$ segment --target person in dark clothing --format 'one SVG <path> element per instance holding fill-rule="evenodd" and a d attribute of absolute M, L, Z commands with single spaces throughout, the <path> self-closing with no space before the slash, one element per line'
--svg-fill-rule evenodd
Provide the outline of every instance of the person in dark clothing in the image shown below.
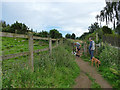
<path fill-rule="evenodd" d="M 91 59 L 91 61 L 94 56 L 95 44 L 93 40 L 91 39 L 93 38 L 89 38 L 90 43 L 89 48 L 89 52 L 91 56 L 90 59 Z"/>

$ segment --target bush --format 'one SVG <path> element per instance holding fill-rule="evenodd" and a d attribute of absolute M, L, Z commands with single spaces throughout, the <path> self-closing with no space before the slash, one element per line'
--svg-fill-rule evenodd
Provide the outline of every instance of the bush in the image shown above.
<path fill-rule="evenodd" d="M 120 61 L 119 58 L 120 58 L 119 54 L 119 50 L 115 48 L 108 45 L 107 44 L 104 48 L 103 50 L 102 48 L 102 52 L 101 52 L 99 57 L 101 62 L 101 67 L 100 65 L 99 70 L 104 78 L 105 78 L 112 84 L 113 88 L 120 88 L 119 84 L 120 86 L 120 63 L 119 65 Z"/>
<path fill-rule="evenodd" d="M 102 30 L 103 32 L 103 34 L 112 34 L 112 30 L 109 28 L 107 27 L 109 26 L 103 26 Z"/>
<path fill-rule="evenodd" d="M 106 45 L 105 48 L 100 55 L 101 60 L 103 64 L 104 65 L 109 67 L 113 67 L 114 66 L 119 67 L 118 60 L 119 62 L 119 58 L 118 49 L 117 49 L 113 47 L 108 46 L 110 45 Z"/>

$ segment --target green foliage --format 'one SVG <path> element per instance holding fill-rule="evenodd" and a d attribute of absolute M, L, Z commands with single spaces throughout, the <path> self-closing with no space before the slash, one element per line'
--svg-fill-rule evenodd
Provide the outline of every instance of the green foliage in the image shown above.
<path fill-rule="evenodd" d="M 49 34 L 51 38 L 62 38 L 62 34 L 61 33 L 60 34 L 58 30 L 54 29 L 52 30 L 50 30 Z"/>
<path fill-rule="evenodd" d="M 2 31 L 5 32 L 9 32 L 10 30 L 10 26 L 7 26 L 3 28 Z"/>
<path fill-rule="evenodd" d="M 103 65 L 104 63 L 104 65 L 109 67 L 113 67 L 117 69 L 118 69 L 119 66 L 120 68 L 120 64 L 118 64 L 119 60 L 119 57 L 120 59 L 118 52 L 119 54 L 119 50 L 113 47 L 111 47 L 108 45 L 106 45 L 104 50 L 101 51 L 103 52 L 99 55 L 101 56 L 99 57 L 102 62 Z"/>
<path fill-rule="evenodd" d="M 92 33 L 100 28 L 99 27 L 99 26 L 97 22 L 93 23 L 95 24 L 90 24 L 92 25 L 88 27 L 89 32 Z"/>
<path fill-rule="evenodd" d="M 99 39 L 102 39 L 103 33 L 102 29 L 99 29 L 98 31 L 98 35 Z"/>
<path fill-rule="evenodd" d="M 77 36 L 73 33 L 72 32 L 71 39 L 75 39 L 76 37 Z"/>
<path fill-rule="evenodd" d="M 1 24 L 3 29 L 4 28 L 7 26 L 5 21 L 1 20 L 0 21 L 0 26 Z"/>
<path fill-rule="evenodd" d="M 16 33 L 19 34 L 27 34 L 28 32 L 32 32 L 34 36 L 45 37 L 49 37 L 50 36 L 52 38 L 62 38 L 62 34 L 57 30 L 56 29 L 50 30 L 50 32 L 45 31 L 37 32 L 37 30 L 35 31 L 34 32 L 32 28 L 31 30 L 27 27 L 29 26 L 27 26 L 23 23 L 19 23 L 17 20 L 14 24 L 10 25 L 5 23 L 7 22 L 3 21 L 0 21 L 0 26 L 2 23 L 2 32 Z"/>
<path fill-rule="evenodd" d="M 3 84 L 2 82 L 3 88 L 67 88 L 71 87 L 72 84 L 74 84 L 74 80 L 79 74 L 79 70 L 80 72 L 78 65 L 74 62 L 75 58 L 72 54 L 71 56 L 71 49 L 68 44 L 63 44 L 65 45 L 60 46 L 57 48 L 53 49 L 52 55 L 50 57 L 48 52 L 41 52 L 39 55 L 35 54 L 34 63 L 34 68 L 35 68 L 34 72 L 32 72 L 28 69 L 28 65 L 26 64 L 28 61 L 27 59 L 23 57 L 23 58 L 14 59 L 3 61 Z M 7 66 L 8 68 L 8 69 L 6 68 Z M 19 60 L 19 64 L 18 62 Z"/>
<path fill-rule="evenodd" d="M 87 36 L 91 33 L 87 32 L 86 32 L 84 33 L 80 36 L 81 41 L 82 39 L 83 41 L 86 37 Z"/>
<path fill-rule="evenodd" d="M 71 34 L 66 34 L 65 37 L 70 39 L 71 38 Z"/>
<path fill-rule="evenodd" d="M 103 26 L 102 30 L 103 32 L 103 34 L 112 34 L 112 30 L 109 28 L 107 27 L 109 26 Z"/>
<path fill-rule="evenodd" d="M 15 33 L 22 34 L 26 34 L 28 31 L 28 27 L 24 24 L 20 23 L 19 24 L 17 20 L 15 23 L 11 25 L 10 30 L 9 32 L 13 33 L 17 32 Z"/>
<path fill-rule="evenodd" d="M 99 68 L 99 72 L 101 72 L 102 76 L 110 82 L 114 88 L 120 88 L 119 86 L 120 82 L 119 79 L 120 81 L 120 72 L 119 74 L 120 70 L 120 66 L 119 62 L 120 64 L 119 57 L 120 59 L 118 52 L 119 54 L 119 50 L 113 47 L 111 47 L 108 45 L 106 45 L 99 56 L 101 62 L 101 66 Z"/>
<path fill-rule="evenodd" d="M 41 37 L 48 37 L 49 35 L 50 34 L 46 31 L 42 31 L 38 33 L 35 33 L 34 31 L 33 35 Z"/>
<path fill-rule="evenodd" d="M 120 88 L 120 85 L 119 87 L 120 83 L 120 76 L 117 75 L 112 72 L 111 71 L 109 67 L 104 66 L 104 63 L 103 65 L 102 63 L 103 66 L 100 66 L 98 70 L 107 81 L 109 81 L 109 82 L 112 86 L 114 88 Z"/>
<path fill-rule="evenodd" d="M 115 29 L 115 25 L 118 24 L 120 24 L 119 21 L 120 23 L 119 19 L 120 20 L 119 14 L 120 12 L 120 7 L 119 9 L 120 5 L 120 1 L 119 0 L 115 2 L 114 1 L 108 2 L 106 2 L 106 5 L 103 10 L 100 11 L 100 15 L 97 15 L 96 17 L 98 22 L 99 19 L 101 25 L 101 21 L 102 22 L 106 21 L 106 25 L 108 25 L 110 21 L 111 22 L 113 23 L 114 30 Z"/>
<path fill-rule="evenodd" d="M 98 49 L 98 55 L 100 56 L 94 56 L 100 59 L 99 60 L 101 61 L 101 64 L 99 68 L 98 69 L 99 73 L 114 87 L 112 88 L 120 88 L 120 64 L 119 64 L 120 62 L 119 57 L 120 59 L 119 53 L 120 51 L 116 48 L 112 47 L 108 45 L 105 45 L 99 48 Z M 83 55 L 81 58 L 86 61 L 91 63 L 89 60 L 90 56 L 89 55 L 87 56 Z M 93 86 L 94 88 L 94 83 Z"/>

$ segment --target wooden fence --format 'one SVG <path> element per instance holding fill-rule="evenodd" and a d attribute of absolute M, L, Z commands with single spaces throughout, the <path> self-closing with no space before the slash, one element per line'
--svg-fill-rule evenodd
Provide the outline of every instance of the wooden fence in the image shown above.
<path fill-rule="evenodd" d="M 0 59 L 1 57 L 3 61 L 4 60 L 17 57 L 22 56 L 29 55 L 29 64 L 32 70 L 33 72 L 34 70 L 34 59 L 33 55 L 34 57 L 33 53 L 37 53 L 43 51 L 47 51 L 48 49 L 51 55 L 52 51 L 52 48 L 54 48 L 59 45 L 58 44 L 59 39 L 44 38 L 33 36 L 32 33 L 28 33 L 28 35 L 25 35 L 12 33 L 0 32 L 0 37 L 9 37 L 24 38 L 28 38 L 29 47 L 28 45 L 29 51 L 28 52 L 24 52 L 16 54 L 12 54 L 1 56 L 0 55 Z M 49 42 L 49 48 L 42 49 L 36 50 L 34 52 L 33 48 L 34 44 L 33 46 L 33 40 L 35 39 L 44 40 L 48 40 Z M 56 41 L 56 46 L 52 47 L 52 41 Z M 64 42 L 62 40 L 61 38 L 61 42 Z"/>
<path fill-rule="evenodd" d="M 113 36 L 107 36 L 103 35 L 102 39 L 104 43 L 107 42 L 107 43 L 112 45 L 113 46 L 120 47 L 120 38 Z"/>

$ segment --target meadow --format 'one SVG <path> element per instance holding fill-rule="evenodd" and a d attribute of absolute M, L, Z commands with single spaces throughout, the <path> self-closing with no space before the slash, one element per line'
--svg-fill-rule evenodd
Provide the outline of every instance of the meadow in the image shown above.
<path fill-rule="evenodd" d="M 28 45 L 29 47 L 28 43 L 28 39 L 18 38 L 4 37 L 2 37 L 2 55 L 13 54 L 20 53 L 21 52 L 25 52 L 29 51 Z M 49 44 L 47 41 L 39 40 L 34 40 L 34 45 L 33 49 L 36 50 L 46 48 L 50 45 Z"/>
<path fill-rule="evenodd" d="M 52 54 L 50 56 L 49 51 L 46 51 L 34 54 L 34 72 L 31 72 L 30 68 L 29 70 L 29 61 L 28 56 L 24 56 L 10 59 L 6 60 L 5 59 L 2 63 L 2 84 L 3 88 L 68 88 L 72 86 L 75 83 L 74 80 L 79 74 L 80 72 L 80 70 L 78 66 L 75 61 L 75 55 L 74 57 L 71 53 L 71 47 L 69 44 L 69 42 L 67 42 L 63 44 L 65 45 L 60 45 L 52 50 Z M 7 41 L 11 47 L 12 46 L 14 45 L 11 40 Z M 45 47 L 45 46 L 40 47 L 40 46 L 34 48 L 40 49 Z M 23 47 L 27 52 L 27 49 L 24 45 Z M 25 43 L 23 44 L 27 46 L 27 39 L 26 42 L 25 40 L 26 44 Z M 38 43 L 36 40 L 35 44 L 37 45 Z M 46 43 L 46 48 L 47 46 L 47 42 L 43 42 Z M 18 50 L 20 52 L 21 52 L 19 47 Z M 21 45 L 24 43 L 19 44 L 17 45 Z M 4 45 L 3 46 L 6 44 L 3 42 Z M 15 43 L 17 41 L 13 42 Z M 5 47 L 4 50 L 6 49 Z M 16 52 L 15 50 L 14 52 Z M 7 55 L 7 52 L 6 53 Z"/>

